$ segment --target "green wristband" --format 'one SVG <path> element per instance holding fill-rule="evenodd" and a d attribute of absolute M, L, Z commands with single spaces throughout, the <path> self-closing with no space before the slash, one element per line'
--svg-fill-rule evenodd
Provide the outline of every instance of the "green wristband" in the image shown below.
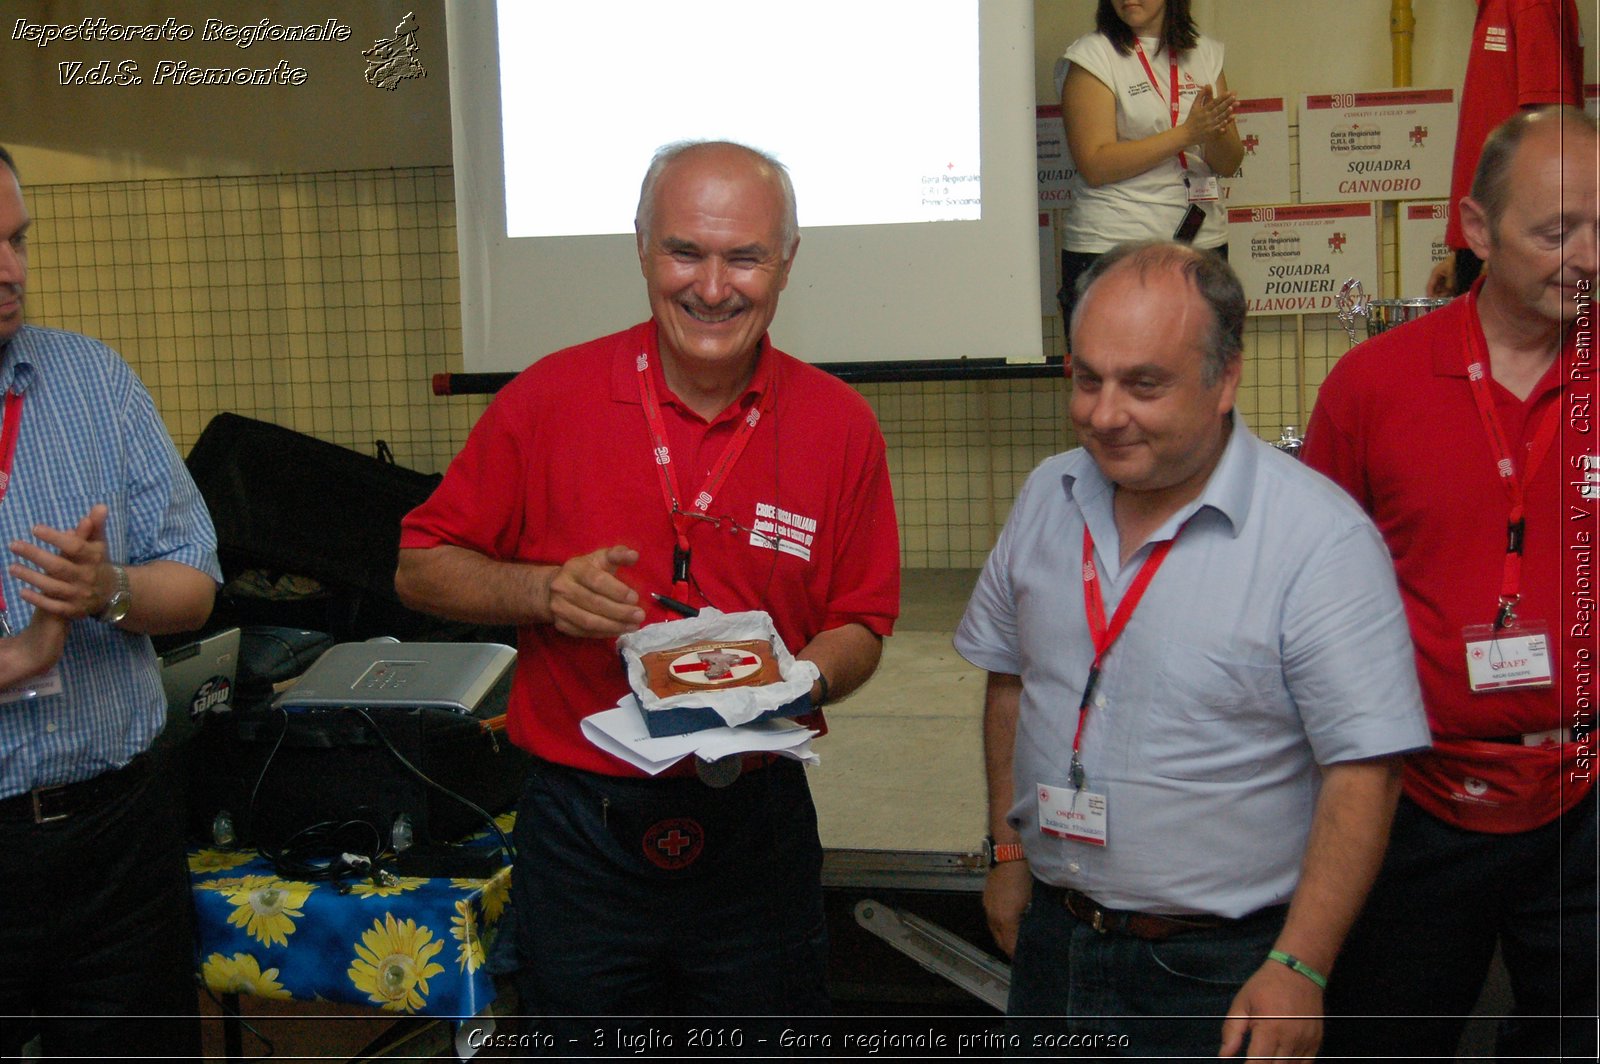
<path fill-rule="evenodd" d="M 1267 955 L 1269 959 L 1281 963 L 1309 980 L 1321 989 L 1327 989 L 1327 977 L 1296 957 L 1278 950 L 1271 950 Z"/>

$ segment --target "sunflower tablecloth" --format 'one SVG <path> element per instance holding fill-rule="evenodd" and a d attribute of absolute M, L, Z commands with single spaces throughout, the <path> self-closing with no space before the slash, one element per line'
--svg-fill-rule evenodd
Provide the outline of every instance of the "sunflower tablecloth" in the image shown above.
<path fill-rule="evenodd" d="M 197 938 L 202 978 L 212 991 L 285 1000 L 355 1002 L 402 1014 L 465 1018 L 479 1014 L 496 996 L 485 965 L 485 936 L 499 920 L 509 898 L 510 866 L 485 880 L 401 877 L 391 885 L 377 885 L 369 879 L 334 882 L 303 882 L 279 877 L 270 863 L 253 852 L 210 848 L 189 851 L 189 868 L 197 915 Z M 508 833 L 514 813 L 496 819 Z"/>

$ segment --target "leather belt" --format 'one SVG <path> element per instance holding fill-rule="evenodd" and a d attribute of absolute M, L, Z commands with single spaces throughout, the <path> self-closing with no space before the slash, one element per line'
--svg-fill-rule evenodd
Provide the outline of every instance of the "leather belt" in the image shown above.
<path fill-rule="evenodd" d="M 88 780 L 39 788 L 0 800 L 0 821 L 12 823 L 29 822 L 39 825 L 59 822 L 106 805 L 111 800 L 128 791 L 149 772 L 150 758 L 142 752 L 123 767 L 105 772 Z"/>
<path fill-rule="evenodd" d="M 1180 934 L 1239 923 L 1262 915 L 1266 910 L 1237 919 L 1200 915 L 1169 915 L 1109 909 L 1082 892 L 1035 881 L 1035 894 L 1063 906 L 1070 915 L 1102 934 L 1121 934 L 1147 941 L 1162 941 Z"/>

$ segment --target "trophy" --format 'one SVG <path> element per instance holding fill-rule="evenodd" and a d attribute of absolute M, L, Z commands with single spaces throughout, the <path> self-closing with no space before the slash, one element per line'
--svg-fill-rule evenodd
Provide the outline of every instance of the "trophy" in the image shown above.
<path fill-rule="evenodd" d="M 1336 316 L 1345 329 L 1352 345 L 1358 342 L 1355 322 L 1358 317 L 1365 318 L 1365 333 L 1368 338 L 1415 319 L 1450 302 L 1444 298 L 1418 297 L 1391 299 L 1371 299 L 1365 296 L 1360 280 L 1352 277 L 1342 285 L 1336 298 Z"/>
<path fill-rule="evenodd" d="M 1304 443 L 1304 438 L 1298 434 L 1296 425 L 1285 425 L 1281 431 L 1279 440 L 1271 442 L 1271 446 L 1293 457 L 1298 458 Z"/>

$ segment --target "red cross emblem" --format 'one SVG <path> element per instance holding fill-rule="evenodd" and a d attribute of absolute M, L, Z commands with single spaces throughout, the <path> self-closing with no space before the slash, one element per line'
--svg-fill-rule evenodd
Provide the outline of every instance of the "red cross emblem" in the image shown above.
<path fill-rule="evenodd" d="M 1419 124 L 1412 129 L 1409 135 L 1411 142 L 1414 146 L 1421 146 L 1429 134 L 1427 127 Z"/>
<path fill-rule="evenodd" d="M 642 840 L 643 853 L 651 863 L 665 870 L 676 871 L 688 867 L 702 854 L 704 846 L 704 830 L 698 822 L 687 818 L 674 818 L 656 823 L 645 830 Z"/>
<path fill-rule="evenodd" d="M 1242 142 L 1244 148 L 1249 155 L 1254 155 L 1256 147 L 1260 144 L 1260 138 L 1256 135 L 1252 133 L 1245 137 Z"/>
<path fill-rule="evenodd" d="M 1335 252 L 1342 252 L 1342 249 L 1347 240 L 1346 236 L 1342 233 L 1336 231 L 1328 240 L 1329 247 Z"/>
<path fill-rule="evenodd" d="M 683 682 L 700 685 L 713 685 L 726 684 L 741 680 L 760 670 L 761 660 L 756 655 L 743 651 L 720 648 L 688 652 L 674 659 L 669 666 L 672 675 Z"/>

